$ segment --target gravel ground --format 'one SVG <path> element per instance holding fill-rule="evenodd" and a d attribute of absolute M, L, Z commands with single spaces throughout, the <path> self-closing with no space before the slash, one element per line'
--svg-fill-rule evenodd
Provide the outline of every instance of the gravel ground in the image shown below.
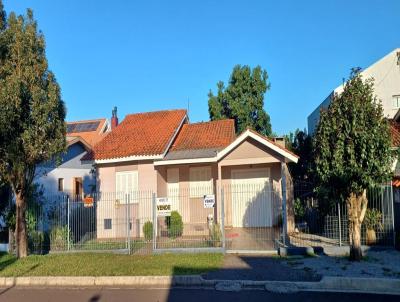
<path fill-rule="evenodd" d="M 318 256 L 314 257 L 295 257 L 282 261 L 282 264 L 295 270 L 304 271 L 312 273 L 315 275 L 326 276 L 360 277 L 391 278 L 400 279 L 400 252 L 395 250 L 385 250 L 381 251 L 368 251 L 365 256 L 363 261 L 359 262 L 350 262 L 347 257 Z"/>

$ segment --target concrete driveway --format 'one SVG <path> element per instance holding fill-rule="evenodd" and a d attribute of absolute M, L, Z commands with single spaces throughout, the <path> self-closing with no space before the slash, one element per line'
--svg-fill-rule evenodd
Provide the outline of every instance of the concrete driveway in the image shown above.
<path fill-rule="evenodd" d="M 253 250 L 262 250 L 269 251 L 276 250 L 275 240 L 279 238 L 280 234 L 279 228 L 275 227 L 263 227 L 241 228 L 225 228 L 226 244 L 227 250 L 242 250 L 246 251 Z"/>

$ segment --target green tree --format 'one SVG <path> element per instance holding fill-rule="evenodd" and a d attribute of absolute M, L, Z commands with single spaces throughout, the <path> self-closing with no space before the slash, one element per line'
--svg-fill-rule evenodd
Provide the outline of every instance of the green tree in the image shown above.
<path fill-rule="evenodd" d="M 4 10 L 4 7 L 1 0 L 0 1 L 0 30 L 4 30 L 4 29 L 6 25 L 6 14 Z"/>
<path fill-rule="evenodd" d="M 374 94 L 373 85 L 373 79 L 363 80 L 359 69 L 353 69 L 342 93 L 334 95 L 330 105 L 327 110 L 322 110 L 315 137 L 314 148 L 315 156 L 316 174 L 319 190 L 327 192 L 339 200 L 346 203 L 348 215 L 350 250 L 350 259 L 359 261 L 362 257 L 361 244 L 361 227 L 367 208 L 368 202 L 366 192 L 368 188 L 388 180 L 391 170 L 391 166 L 395 156 L 391 150 L 391 143 L 388 121 L 384 118 L 382 105 Z"/>
<path fill-rule="evenodd" d="M 27 256 L 27 236 L 26 217 L 27 199 L 35 174 L 35 168 L 37 164 L 55 158 L 66 148 L 65 135 L 65 107 L 61 98 L 60 89 L 53 73 L 49 71 L 45 53 L 45 42 L 43 34 L 37 30 L 37 25 L 31 10 L 27 10 L 27 14 L 18 16 L 13 13 L 9 15 L 6 26 L 0 31 L 1 50 L 0 65 L 0 174 L 11 187 L 16 199 L 16 232 L 17 256 L 21 258 Z"/>
<path fill-rule="evenodd" d="M 289 163 L 288 167 L 291 173 L 291 175 L 294 181 L 304 181 L 311 182 L 313 179 L 313 172 L 312 137 L 308 135 L 306 130 L 302 131 L 300 129 L 296 129 L 296 130 L 293 134 L 292 132 L 285 136 L 286 147 L 300 157 L 297 163 Z"/>
<path fill-rule="evenodd" d="M 270 136 L 272 132 L 269 115 L 264 111 L 264 96 L 266 91 L 270 89 L 267 72 L 258 66 L 253 69 L 248 66 L 237 65 L 234 68 L 227 87 L 221 81 L 217 83 L 218 92 L 215 96 L 211 90 L 208 95 L 209 114 L 211 120 L 216 120 L 228 118 L 235 119 L 235 124 L 236 132 L 241 133 L 249 127 L 266 136 Z"/>

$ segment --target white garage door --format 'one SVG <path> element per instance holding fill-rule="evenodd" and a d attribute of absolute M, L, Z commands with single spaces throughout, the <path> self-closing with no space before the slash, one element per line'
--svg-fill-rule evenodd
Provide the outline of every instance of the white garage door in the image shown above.
<path fill-rule="evenodd" d="M 270 168 L 258 168 L 256 169 L 250 169 L 232 170 L 231 174 L 232 180 L 232 222 L 234 227 L 268 227 L 272 226 L 272 212 L 271 197 L 270 174 Z"/>

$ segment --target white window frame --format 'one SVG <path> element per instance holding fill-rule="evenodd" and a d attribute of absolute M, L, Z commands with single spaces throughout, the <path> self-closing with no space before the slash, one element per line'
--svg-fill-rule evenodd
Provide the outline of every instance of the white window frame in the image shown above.
<path fill-rule="evenodd" d="M 392 98 L 392 106 L 397 109 L 399 109 L 400 107 L 400 95 L 393 95 Z"/>
<path fill-rule="evenodd" d="M 129 203 L 137 203 L 139 194 L 138 192 L 139 190 L 139 177 L 138 172 L 139 171 L 136 170 L 132 171 L 126 171 L 116 172 L 115 175 L 115 186 L 116 198 L 119 202 L 121 204 L 125 204 L 128 202 L 127 199 L 127 193 L 129 196 Z M 132 185 L 133 189 L 131 190 L 120 190 L 119 187 L 119 177 L 122 176 L 128 177 L 130 174 L 132 177 Z M 126 177 L 125 182 L 129 181 Z M 125 187 L 127 187 L 127 183 L 125 183 Z"/>
<path fill-rule="evenodd" d="M 204 197 L 206 195 L 213 194 L 213 184 L 212 171 L 210 166 L 203 166 L 199 167 L 189 167 L 189 190 L 190 198 L 195 198 Z"/>

